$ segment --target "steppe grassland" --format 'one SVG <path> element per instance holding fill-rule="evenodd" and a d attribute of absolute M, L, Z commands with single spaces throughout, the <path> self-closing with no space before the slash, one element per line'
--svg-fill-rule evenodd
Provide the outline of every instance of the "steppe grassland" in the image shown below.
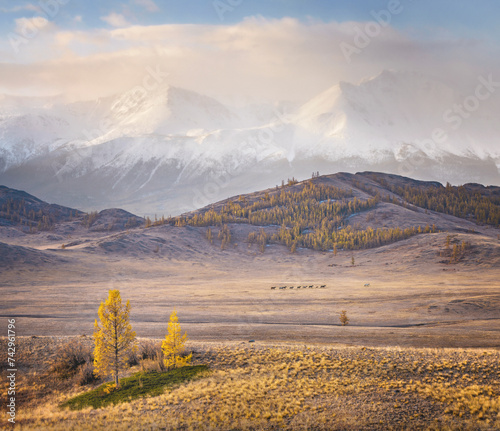
<path fill-rule="evenodd" d="M 451 265 L 441 264 L 434 241 L 442 247 L 447 236 L 443 233 L 403 241 L 380 250 L 366 250 L 355 253 L 356 266 L 351 267 L 351 253 L 340 253 L 336 256 L 303 250 L 292 256 L 281 247 L 272 247 L 263 255 L 257 250 L 249 249 L 255 256 L 226 251 L 220 255 L 210 248 L 212 255 L 191 261 L 153 257 L 146 259 L 77 253 L 72 264 L 26 271 L 12 269 L 2 272 L 7 309 L 6 313 L 23 316 L 19 321 L 24 335 L 45 335 L 50 336 L 91 334 L 97 309 L 109 289 L 119 287 L 123 297 L 131 300 L 133 327 L 141 337 L 163 337 L 171 307 L 176 305 L 181 320 L 191 339 L 206 340 L 246 340 L 253 338 L 264 341 L 317 342 L 338 342 L 362 345 L 395 345 L 454 347 L 493 347 L 498 344 L 492 326 L 498 327 L 500 308 L 498 254 L 480 255 L 481 263 Z M 270 287 L 277 284 L 296 285 L 305 284 L 327 284 L 327 289 L 319 289 L 272 291 Z M 340 333 L 331 327 L 338 324 L 338 314 L 343 309 L 347 310 L 352 327 Z M 483 320 L 483 329 L 477 326 Z"/>
<path fill-rule="evenodd" d="M 309 429 L 328 430 L 342 428 L 398 429 L 405 428 L 446 429 L 494 429 L 500 427 L 500 372 L 498 368 L 500 352 L 492 350 L 333 347 L 222 343 L 192 343 L 189 347 L 195 351 L 195 363 L 209 364 L 211 371 L 205 378 L 181 386 L 157 397 L 146 398 L 98 410 L 71 411 L 58 408 L 60 403 L 77 392 L 76 388 L 64 393 L 53 393 L 34 408 L 23 408 L 17 418 L 24 429 L 111 429 L 190 429 L 194 430 L 217 429 Z"/>

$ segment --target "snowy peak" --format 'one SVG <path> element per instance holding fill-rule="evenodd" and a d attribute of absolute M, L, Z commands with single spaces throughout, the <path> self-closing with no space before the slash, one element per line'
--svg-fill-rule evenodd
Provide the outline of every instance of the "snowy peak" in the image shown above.
<path fill-rule="evenodd" d="M 460 131 L 445 115 L 465 100 L 463 96 L 454 88 L 438 80 L 417 72 L 404 72 L 387 70 L 374 77 L 365 80 L 357 85 L 345 82 L 341 82 L 320 94 L 302 106 L 297 116 L 296 122 L 299 126 L 303 137 L 318 143 L 329 143 L 327 152 L 345 156 L 367 155 L 384 152 L 393 154 L 397 157 L 402 147 L 410 147 L 431 157 L 440 157 L 444 152 L 460 156 L 469 155 L 483 158 L 488 154 L 498 158 L 499 152 L 494 143 L 486 139 L 484 133 L 485 127 L 498 136 L 500 129 L 490 119 L 486 119 L 480 112 L 471 115 L 461 124 Z M 447 138 L 441 142 L 428 144 L 436 129 L 444 130 Z M 326 145 L 321 145 L 322 152 Z"/>
<path fill-rule="evenodd" d="M 214 99 L 194 92 L 167 85 L 162 85 L 156 89 L 149 91 L 140 90 L 127 92 L 114 98 L 109 109 L 109 119 L 118 127 L 124 128 L 129 135 L 148 134 L 185 135 L 197 130 L 206 132 L 215 129 L 230 128 L 239 118 L 223 105 Z"/>
<path fill-rule="evenodd" d="M 139 87 L 123 93 L 94 100 L 63 104 L 60 98 L 34 98 L 7 96 L 0 96 L 0 170 L 4 170 L 35 157 L 55 151 L 68 145 L 72 148 L 84 146 L 96 146 L 119 139 L 132 138 L 142 139 L 148 136 L 179 137 L 195 137 L 204 136 L 216 130 L 231 129 L 242 126 L 240 118 L 236 114 L 214 99 L 197 93 L 168 85 L 162 85 L 150 90 Z"/>
<path fill-rule="evenodd" d="M 421 122 L 435 119 L 440 106 L 453 104 L 458 98 L 458 93 L 451 88 L 438 81 L 433 81 L 421 74 L 413 72 L 403 72 L 385 71 L 377 76 L 363 81 L 358 85 L 345 82 L 341 82 L 312 99 L 301 108 L 300 117 L 309 119 L 320 118 L 337 110 L 343 110 L 345 114 L 355 115 L 360 120 L 366 121 L 373 125 L 395 125 L 399 119 L 404 125 L 410 121 Z M 381 123 L 382 119 L 389 120 Z"/>

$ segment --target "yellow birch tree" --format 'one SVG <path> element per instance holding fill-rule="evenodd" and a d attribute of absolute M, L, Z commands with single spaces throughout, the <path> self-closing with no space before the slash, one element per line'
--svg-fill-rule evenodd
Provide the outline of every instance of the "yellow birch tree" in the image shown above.
<path fill-rule="evenodd" d="M 110 375 L 114 377 L 116 388 L 119 388 L 119 371 L 125 367 L 130 353 L 134 351 L 135 347 L 135 338 L 136 334 L 133 330 L 129 321 L 130 308 L 130 303 L 128 300 L 125 306 L 122 302 L 119 290 L 110 290 L 108 298 L 106 302 L 102 302 L 98 310 L 100 325 L 97 319 L 95 321 L 95 330 L 93 335 L 95 344 L 94 355 L 94 373 L 102 377 Z"/>
<path fill-rule="evenodd" d="M 175 308 L 170 317 L 168 325 L 168 333 L 163 341 L 161 346 L 164 356 L 164 363 L 167 369 L 183 367 L 184 366 L 191 362 L 192 357 L 192 353 L 186 356 L 181 356 L 184 351 L 184 346 L 187 340 L 187 333 L 181 334 L 181 329 Z"/>

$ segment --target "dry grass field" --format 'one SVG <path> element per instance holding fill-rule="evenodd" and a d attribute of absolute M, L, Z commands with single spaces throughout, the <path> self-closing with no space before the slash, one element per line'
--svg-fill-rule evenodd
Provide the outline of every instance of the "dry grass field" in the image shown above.
<path fill-rule="evenodd" d="M 91 335 L 98 306 L 105 298 L 109 289 L 120 289 L 123 298 L 130 299 L 132 306 L 131 320 L 140 337 L 163 337 L 170 311 L 176 306 L 182 322 L 193 340 L 246 340 L 251 339 L 296 342 L 308 341 L 365 345 L 432 347 L 498 347 L 500 323 L 500 246 L 491 227 L 491 234 L 454 233 L 452 241 L 469 241 L 472 245 L 470 252 L 459 264 L 449 264 L 438 254 L 444 250 L 447 233 L 425 234 L 375 249 L 351 252 L 341 251 L 336 254 L 302 249 L 292 255 L 282 246 L 270 245 L 263 255 L 256 246 L 248 246 L 237 231 L 246 227 L 235 226 L 234 244 L 225 250 L 205 240 L 203 228 L 161 227 L 113 234 L 106 237 L 79 237 L 86 248 L 77 245 L 61 249 L 56 243 L 49 255 L 60 260 L 54 262 L 3 268 L 0 282 L 3 296 L 2 317 L 17 316 L 19 335 Z M 347 310 L 351 324 L 340 333 L 338 315 L 341 310 Z M 47 247 L 48 241 L 41 237 L 28 236 L 29 247 Z M 324 289 L 296 289 L 304 285 L 327 285 Z M 272 286 L 288 286 L 285 290 L 271 290 Z"/>
<path fill-rule="evenodd" d="M 79 430 L 133 430 L 247 430 L 424 429 L 435 430 L 478 429 L 490 430 L 500 428 L 500 351 L 491 349 L 475 349 L 373 348 L 340 346 L 296 345 L 278 343 L 190 342 L 188 348 L 194 352 L 194 364 L 208 364 L 209 370 L 202 378 L 166 391 L 162 395 L 139 399 L 105 408 L 74 411 L 59 407 L 61 403 L 79 392 L 89 390 L 91 386 L 79 387 L 73 379 L 63 380 L 54 376 L 50 369 L 57 357 L 57 349 L 71 340 L 66 337 L 29 337 L 18 339 L 23 370 L 19 383 L 21 403 L 16 426 L 8 429 Z M 75 340 L 89 346 L 92 340 L 78 336 Z M 142 368 L 137 364 L 129 373 Z"/>

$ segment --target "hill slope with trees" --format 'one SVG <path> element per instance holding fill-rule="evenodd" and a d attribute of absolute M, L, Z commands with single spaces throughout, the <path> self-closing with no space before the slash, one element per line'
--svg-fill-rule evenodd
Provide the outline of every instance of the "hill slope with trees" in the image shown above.
<path fill-rule="evenodd" d="M 309 180 L 299 182 L 294 179 L 272 189 L 231 198 L 179 217 L 157 220 L 151 226 L 165 224 L 180 226 L 207 227 L 207 239 L 213 242 L 214 235 L 213 228 L 218 228 L 217 238 L 221 240 L 221 248 L 225 248 L 231 237 L 230 224 L 245 224 L 256 227 L 248 234 L 247 242 L 258 244 L 262 252 L 269 243 L 284 244 L 294 253 L 300 247 L 323 251 L 354 250 L 376 247 L 405 239 L 418 234 L 434 233 L 440 230 L 449 230 L 445 222 L 438 225 L 434 222 L 439 214 L 449 215 L 466 220 L 476 225 L 487 225 L 498 227 L 500 223 L 500 187 L 488 187 L 472 184 L 456 187 L 433 182 L 425 182 L 394 175 L 367 172 L 355 174 L 342 173 L 320 177 L 317 173 Z M 392 226 L 386 226 L 376 216 L 381 210 L 401 213 L 401 207 L 418 215 L 417 220 L 397 214 L 400 223 L 393 221 Z M 365 217 L 364 227 L 352 220 L 359 220 L 361 215 Z"/>

